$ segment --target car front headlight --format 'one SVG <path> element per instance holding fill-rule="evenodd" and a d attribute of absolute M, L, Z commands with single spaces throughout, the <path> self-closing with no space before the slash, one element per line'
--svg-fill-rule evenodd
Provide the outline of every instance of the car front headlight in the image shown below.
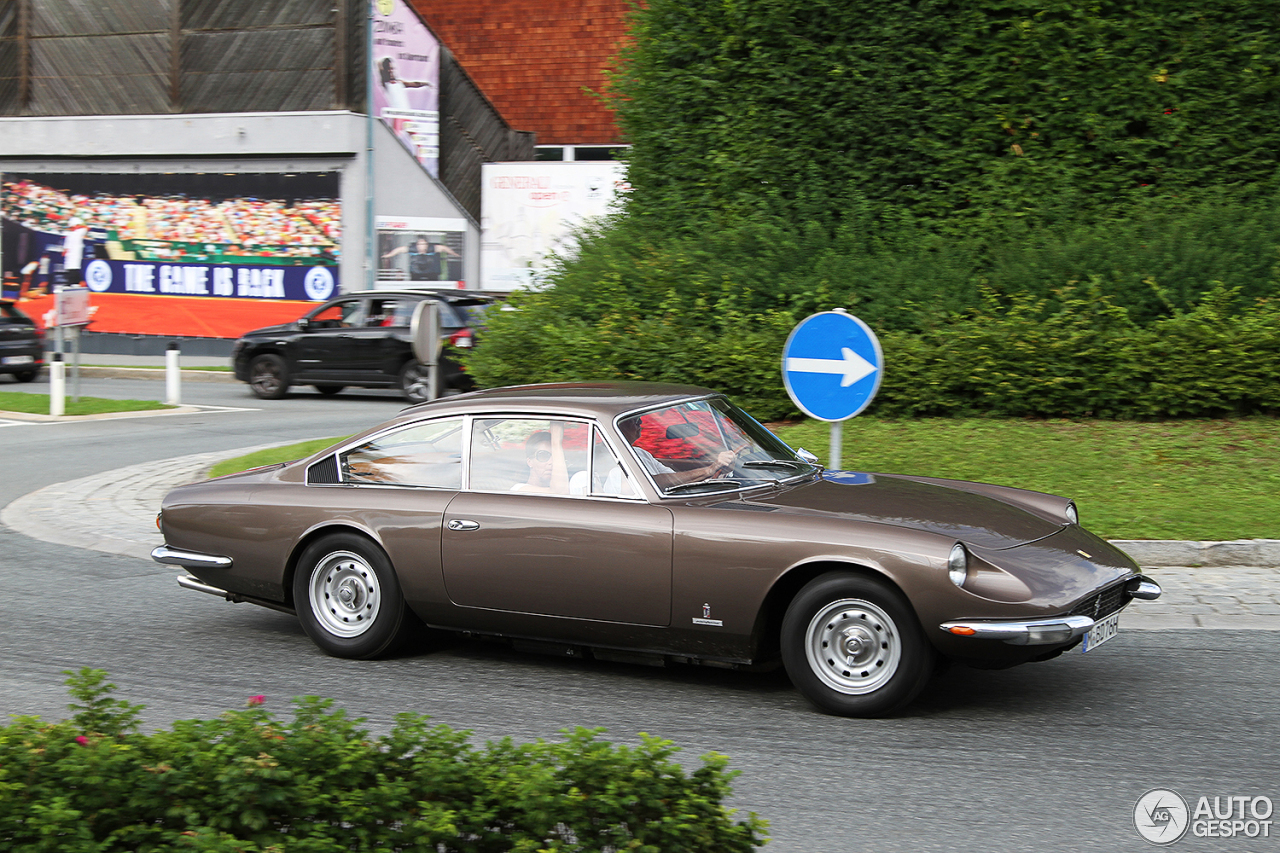
<path fill-rule="evenodd" d="M 1078 511 L 1074 501 L 1068 503 L 1065 512 L 1066 517 L 1071 524 L 1078 525 L 1079 523 Z"/>
<path fill-rule="evenodd" d="M 962 587 L 967 577 L 967 552 L 962 544 L 956 543 L 951 550 L 948 560 L 948 572 L 950 580 L 958 587 Z"/>

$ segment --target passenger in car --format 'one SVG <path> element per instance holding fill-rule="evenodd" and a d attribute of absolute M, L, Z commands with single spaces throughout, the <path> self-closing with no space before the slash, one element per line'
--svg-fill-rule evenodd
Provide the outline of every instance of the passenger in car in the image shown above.
<path fill-rule="evenodd" d="M 530 492 L 560 494 L 569 494 L 569 479 L 563 446 L 564 423 L 559 421 L 551 421 L 549 430 L 541 430 L 530 435 L 525 442 L 526 463 L 529 469 L 528 479 L 522 483 L 518 483 L 510 489 L 514 492 Z"/>

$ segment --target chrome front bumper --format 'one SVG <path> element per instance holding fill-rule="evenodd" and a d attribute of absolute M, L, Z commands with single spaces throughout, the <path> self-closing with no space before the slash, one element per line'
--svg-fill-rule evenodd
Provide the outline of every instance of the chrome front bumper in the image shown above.
<path fill-rule="evenodd" d="M 1097 622 L 1121 611 L 1123 606 L 1097 620 L 1083 615 L 1071 615 L 1032 620 L 959 620 L 942 623 L 939 627 L 944 631 L 954 636 L 998 640 L 1014 645 L 1051 645 L 1069 642 L 1087 633 Z M 1137 575 L 1125 582 L 1126 591 L 1131 600 L 1156 600 L 1161 594 L 1161 588 L 1153 581 L 1141 575 Z"/>

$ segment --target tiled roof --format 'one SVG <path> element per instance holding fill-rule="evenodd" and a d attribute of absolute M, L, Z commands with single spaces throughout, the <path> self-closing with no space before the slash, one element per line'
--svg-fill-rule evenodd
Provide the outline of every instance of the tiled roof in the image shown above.
<path fill-rule="evenodd" d="M 411 0 L 415 7 L 514 129 L 536 132 L 538 144 L 603 144 L 621 141 L 611 112 L 595 94 L 605 89 L 604 69 L 610 66 L 626 34 L 626 0 L 570 0 L 558 3 L 547 0 Z"/>

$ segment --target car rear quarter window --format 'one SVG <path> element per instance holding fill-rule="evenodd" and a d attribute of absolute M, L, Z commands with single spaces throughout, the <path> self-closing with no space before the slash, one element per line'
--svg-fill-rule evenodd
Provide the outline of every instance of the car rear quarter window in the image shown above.
<path fill-rule="evenodd" d="M 448 418 L 428 422 L 384 434 L 340 454 L 344 481 L 351 484 L 374 484 L 456 489 L 461 488 L 463 418 Z"/>

